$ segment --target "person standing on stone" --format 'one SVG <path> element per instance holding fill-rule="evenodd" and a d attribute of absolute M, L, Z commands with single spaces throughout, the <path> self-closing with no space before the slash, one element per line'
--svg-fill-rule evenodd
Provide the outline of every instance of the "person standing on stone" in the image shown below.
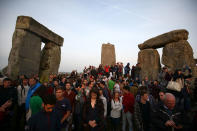
<path fill-rule="evenodd" d="M 130 69 L 130 63 L 126 63 L 128 64 L 124 67 L 125 76 L 127 76 L 128 73 L 129 75 Z"/>
<path fill-rule="evenodd" d="M 109 75 L 110 71 L 109 73 L 110 66 L 109 65 L 105 65 L 107 66 L 104 66 L 105 74 L 108 78 L 110 74 Z"/>
<path fill-rule="evenodd" d="M 133 95 L 134 94 L 132 94 L 129 92 L 130 88 L 129 86 L 124 86 L 123 89 L 123 102 L 122 100 L 123 108 L 122 117 L 123 121 L 122 128 L 123 131 L 126 131 L 126 124 L 128 120 L 129 127 L 129 131 L 132 131 L 133 129 L 132 118 L 133 120 L 134 107 L 135 99 Z"/>
<path fill-rule="evenodd" d="M 123 74 L 123 64 L 122 61 L 119 65 L 119 68 L 118 73 L 119 71 L 119 76 L 122 76 Z"/>
<path fill-rule="evenodd" d="M 133 64 L 131 71 L 131 77 L 134 81 L 135 79 L 135 66 Z"/>
<path fill-rule="evenodd" d="M 118 68 L 119 64 L 117 62 L 114 67 L 115 77 L 117 80 L 119 78 L 118 71 L 119 66 Z"/>

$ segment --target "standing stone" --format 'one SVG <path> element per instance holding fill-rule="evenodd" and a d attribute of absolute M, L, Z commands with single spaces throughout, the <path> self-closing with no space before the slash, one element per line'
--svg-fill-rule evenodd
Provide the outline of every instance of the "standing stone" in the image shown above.
<path fill-rule="evenodd" d="M 157 49 L 158 48 L 163 47 L 167 44 L 172 42 L 176 42 L 180 40 L 187 40 L 188 38 L 188 34 L 189 34 L 187 30 L 182 29 L 180 30 L 176 30 L 165 33 L 150 39 L 144 42 L 143 44 L 139 44 L 138 46 L 140 50 L 151 48 Z"/>
<path fill-rule="evenodd" d="M 143 49 L 145 50 L 141 50 L 138 54 L 138 64 L 139 62 L 141 66 L 140 77 L 142 81 L 145 77 L 148 77 L 149 80 L 156 80 L 158 76 L 158 74 L 160 71 L 161 66 L 160 63 L 160 57 L 158 51 L 155 49 Z"/>
<path fill-rule="evenodd" d="M 41 52 L 40 54 L 41 46 L 41 38 L 34 34 L 24 30 L 20 29 L 16 29 L 13 35 L 12 44 L 12 48 L 10 52 L 8 63 L 8 68 L 7 72 L 9 77 L 13 79 L 17 79 L 18 75 L 20 75 L 24 74 L 28 76 L 39 73 L 40 59 Z"/>
<path fill-rule="evenodd" d="M 197 59 L 194 59 L 195 65 L 197 65 Z"/>
<path fill-rule="evenodd" d="M 193 78 L 197 78 L 197 66 L 194 66 L 192 69 L 192 74 Z"/>
<path fill-rule="evenodd" d="M 175 71 L 177 69 L 182 69 L 184 65 L 187 65 L 191 67 L 194 67 L 195 64 L 193 56 L 193 52 L 192 48 L 188 42 L 184 40 L 181 40 L 181 41 L 170 43 L 166 45 L 163 49 L 162 60 L 162 64 L 163 64 L 168 67 L 173 71 Z"/>
<path fill-rule="evenodd" d="M 41 55 L 40 72 L 40 78 L 41 82 L 49 81 L 48 80 L 48 76 L 51 74 L 57 74 L 58 72 L 60 62 L 61 58 L 61 51 L 60 46 L 57 45 L 51 42 L 47 42 L 49 43 L 46 43 L 42 51 Z"/>
<path fill-rule="evenodd" d="M 27 16 L 18 16 L 17 18 L 15 30 L 12 41 L 12 47 L 9 58 L 7 71 L 4 72 L 8 74 L 8 78 L 9 77 L 13 79 L 17 79 L 17 76 L 21 75 L 25 75 L 30 76 L 36 74 L 43 74 L 43 72 L 45 72 L 49 71 L 50 72 L 46 74 L 55 73 L 59 72 L 58 71 L 60 60 L 60 54 L 61 56 L 60 48 L 63 44 L 64 39 L 60 36 L 53 32 L 49 29 L 35 20 L 31 17 Z M 41 42 L 43 42 L 47 44 L 45 49 L 43 51 L 42 60 L 40 63 L 41 51 Z M 50 66 L 48 67 L 50 68 L 45 68 L 46 65 Z M 40 66 L 41 62 L 42 66 Z M 41 72 L 38 71 L 40 70 Z"/>
<path fill-rule="evenodd" d="M 107 43 L 109 44 L 102 44 L 101 59 L 101 63 L 103 66 L 108 65 L 115 65 L 116 61 L 115 48 L 113 44 Z"/>

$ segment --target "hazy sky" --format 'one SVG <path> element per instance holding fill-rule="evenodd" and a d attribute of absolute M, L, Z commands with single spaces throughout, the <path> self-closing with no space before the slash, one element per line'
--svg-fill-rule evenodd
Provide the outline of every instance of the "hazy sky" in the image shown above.
<path fill-rule="evenodd" d="M 121 61 L 125 64 L 129 62 L 136 65 L 138 52 L 139 50 L 137 45 L 150 38 L 175 29 L 187 29 L 189 32 L 189 38 L 188 40 L 192 47 L 194 52 L 194 57 L 197 58 L 197 0 L 0 0 L 0 68 L 5 67 L 8 63 L 8 58 L 12 43 L 12 37 L 14 30 L 17 16 L 22 15 L 30 16 L 64 38 L 64 43 L 61 49 L 62 52 L 61 57 L 61 62 L 59 71 L 70 71 L 74 69 L 81 71 L 84 66 L 93 65 L 98 66 L 101 61 L 101 49 L 102 43 L 111 43 L 115 45 L 116 57 L 116 61 Z M 161 55 L 162 49 L 158 49 Z"/>

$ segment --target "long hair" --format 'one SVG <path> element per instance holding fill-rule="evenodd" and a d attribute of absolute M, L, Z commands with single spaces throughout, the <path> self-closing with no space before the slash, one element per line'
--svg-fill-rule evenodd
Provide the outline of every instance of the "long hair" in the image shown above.
<path fill-rule="evenodd" d="M 93 93 L 97 94 L 96 103 L 94 108 L 96 111 L 98 113 L 96 118 L 94 119 L 99 119 L 100 123 L 103 123 L 102 119 L 103 120 L 104 118 L 104 106 L 102 100 L 98 97 L 100 96 L 99 93 L 98 89 L 94 89 L 94 88 L 90 91 L 89 96 L 89 97 L 86 102 L 83 109 L 83 119 L 84 123 L 86 121 L 90 111 L 92 109 L 91 102 L 91 93 Z M 103 124 L 98 124 L 99 126 L 103 126 Z"/>
<path fill-rule="evenodd" d="M 96 100 L 98 100 L 100 96 L 99 91 L 98 89 L 94 88 L 92 88 L 89 93 L 89 99 L 91 102 L 91 93 L 95 93 L 97 96 Z"/>
<path fill-rule="evenodd" d="M 118 101 L 119 100 L 120 102 L 120 92 L 118 91 L 114 91 L 113 93 L 113 97 L 112 97 L 114 101 L 115 99 L 115 94 L 118 93 L 119 95 Z"/>
<path fill-rule="evenodd" d="M 86 102 L 86 107 L 88 111 L 91 107 L 91 93 L 95 93 L 97 95 L 95 107 L 96 109 L 101 110 L 103 109 L 104 112 L 104 106 L 102 101 L 99 97 L 100 95 L 98 89 L 94 89 L 94 88 L 90 91 L 89 96 L 89 97 Z"/>

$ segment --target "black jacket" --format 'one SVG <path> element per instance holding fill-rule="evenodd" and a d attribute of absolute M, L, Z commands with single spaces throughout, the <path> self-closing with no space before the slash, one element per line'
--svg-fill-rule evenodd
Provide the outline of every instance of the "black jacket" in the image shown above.
<path fill-rule="evenodd" d="M 173 130 L 176 131 L 187 131 L 190 125 L 190 122 L 188 118 L 184 112 L 180 111 L 176 108 L 174 108 L 171 112 L 171 113 L 168 112 L 170 111 L 161 104 L 159 108 L 157 108 L 157 111 L 153 114 L 152 125 L 152 129 L 153 127 L 152 131 L 172 131 L 172 128 L 170 127 L 166 127 L 165 125 L 166 121 L 171 120 L 173 120 L 175 122 L 176 126 L 178 125 L 182 125 L 183 127 L 184 128 L 179 130 L 175 129 Z"/>
<path fill-rule="evenodd" d="M 0 106 L 2 106 L 6 101 L 11 100 L 12 100 L 12 106 L 8 109 L 12 110 L 13 108 L 17 103 L 17 92 L 16 88 L 12 87 L 5 88 L 2 86 L 0 86 Z"/>
<path fill-rule="evenodd" d="M 95 108 L 92 108 L 91 103 L 90 99 L 89 101 L 88 99 L 84 105 L 83 112 L 83 121 L 86 126 L 83 128 L 86 128 L 86 130 L 97 131 L 102 131 L 104 127 L 104 109 L 103 102 L 99 99 L 97 99 L 96 103 Z M 97 126 L 95 128 L 91 128 L 88 124 L 90 120 L 95 120 L 97 124 Z"/>

